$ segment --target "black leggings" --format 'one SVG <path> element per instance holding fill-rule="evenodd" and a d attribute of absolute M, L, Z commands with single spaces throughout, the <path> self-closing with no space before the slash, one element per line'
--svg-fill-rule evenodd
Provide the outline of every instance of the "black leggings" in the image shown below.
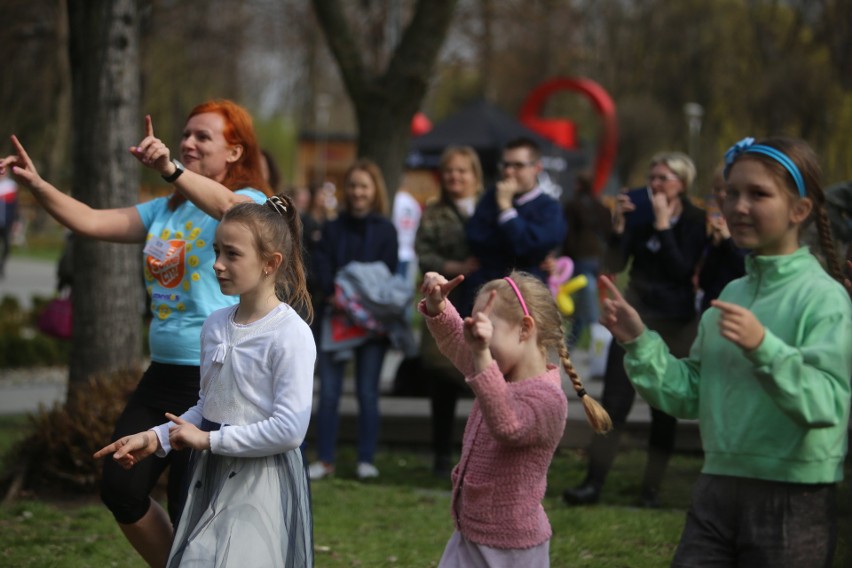
<path fill-rule="evenodd" d="M 610 346 L 607 358 L 604 389 L 601 403 L 611 417 L 614 427 L 619 429 L 624 426 L 635 399 L 636 392 L 626 373 L 624 366 L 625 350 L 614 340 Z M 677 422 L 675 418 L 651 406 L 651 423 L 649 435 L 649 447 L 671 452 L 674 446 Z"/>
<path fill-rule="evenodd" d="M 150 506 L 150 493 L 157 483 L 162 472 L 170 465 L 167 490 L 169 516 L 175 525 L 179 519 L 185 496 L 184 479 L 187 473 L 190 454 L 189 450 L 172 451 L 164 458 L 151 455 L 127 471 L 111 458 L 105 458 L 101 488 L 101 499 L 113 514 L 117 522 L 124 524 L 134 524 L 147 513 Z M 165 411 L 180 415 L 197 402 L 199 389 L 200 373 L 198 366 L 175 365 L 152 362 L 116 423 L 112 440 L 143 431 L 166 422 Z"/>
<path fill-rule="evenodd" d="M 435 457 L 450 462 L 453 452 L 457 402 L 462 397 L 470 394 L 470 390 L 465 385 L 463 376 L 459 372 L 456 378 L 441 370 L 428 370 L 431 379 L 430 390 L 432 438 L 432 447 Z"/>
<path fill-rule="evenodd" d="M 636 392 L 624 369 L 625 350 L 613 339 L 608 354 L 601 403 L 612 419 L 614 431 L 606 436 L 594 436 L 589 451 L 589 465 L 586 482 L 598 487 L 602 486 L 612 466 L 617 451 L 620 436 L 636 396 Z M 669 458 L 673 451 L 676 439 L 677 419 L 651 406 L 651 420 L 648 444 L 649 460 L 646 466 L 644 485 L 645 489 L 654 490 L 658 489 Z M 647 327 L 659 333 L 675 357 L 687 357 L 697 329 L 697 319 L 688 321 L 644 319 Z"/>

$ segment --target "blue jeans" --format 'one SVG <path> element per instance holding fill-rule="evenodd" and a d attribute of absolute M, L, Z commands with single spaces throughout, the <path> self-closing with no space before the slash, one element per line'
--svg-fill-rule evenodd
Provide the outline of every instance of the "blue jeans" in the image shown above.
<path fill-rule="evenodd" d="M 358 462 L 373 463 L 378 439 L 380 420 L 378 403 L 380 375 L 387 346 L 386 339 L 369 341 L 355 349 L 355 374 L 357 398 L 359 407 L 358 422 Z M 317 433 L 318 458 L 322 461 L 330 464 L 334 463 L 339 424 L 339 404 L 347 361 L 334 361 L 333 353 L 319 352 L 318 367 L 320 382 Z"/>
<path fill-rule="evenodd" d="M 585 275 L 589 283 L 575 293 L 575 310 L 572 316 L 571 334 L 568 341 L 569 346 L 574 346 L 584 330 L 592 324 L 598 321 L 600 317 L 600 311 L 598 299 L 597 278 L 600 271 L 600 262 L 597 257 L 574 259 L 574 276 Z"/>

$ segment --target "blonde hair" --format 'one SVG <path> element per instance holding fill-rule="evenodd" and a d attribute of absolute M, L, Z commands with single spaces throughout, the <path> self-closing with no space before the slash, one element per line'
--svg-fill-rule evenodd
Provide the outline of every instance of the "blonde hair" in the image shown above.
<path fill-rule="evenodd" d="M 529 313 L 536 325 L 537 333 L 537 344 L 543 356 L 547 358 L 549 352 L 554 351 L 558 354 L 561 363 L 582 403 L 588 421 L 595 432 L 604 433 L 612 430 L 612 421 L 605 409 L 586 392 L 583 383 L 570 358 L 564 335 L 562 317 L 548 288 L 537 278 L 525 272 L 513 271 L 509 276 L 516 285 Z M 524 315 L 518 298 L 509 282 L 504 279 L 496 279 L 488 282 L 481 287 L 479 293 L 487 293 L 494 289 L 499 301 L 494 303 L 493 311 L 508 322 L 520 322 Z"/>
<path fill-rule="evenodd" d="M 451 159 L 457 156 L 464 158 L 468 160 L 477 182 L 476 194 L 482 193 L 483 187 L 483 171 L 479 157 L 475 149 L 469 146 L 448 146 L 441 155 L 439 166 L 442 172 L 447 168 Z M 441 187 L 441 196 L 446 199 L 446 191 L 442 182 Z"/>
<path fill-rule="evenodd" d="M 313 307 L 306 283 L 306 274 L 303 261 L 301 236 L 302 226 L 299 214 L 290 196 L 282 193 L 268 199 L 266 203 L 244 202 L 233 205 L 225 214 L 219 223 L 233 222 L 239 223 L 246 227 L 253 235 L 255 247 L 261 258 L 268 259 L 277 251 L 283 257 L 275 275 L 275 292 L 279 300 L 287 303 L 301 314 L 310 323 L 313 319 Z"/>
<path fill-rule="evenodd" d="M 684 192 L 688 192 L 695 180 L 697 174 L 695 165 L 689 156 L 681 152 L 661 152 L 653 156 L 648 167 L 652 168 L 657 165 L 664 165 L 676 175 L 683 185 Z"/>

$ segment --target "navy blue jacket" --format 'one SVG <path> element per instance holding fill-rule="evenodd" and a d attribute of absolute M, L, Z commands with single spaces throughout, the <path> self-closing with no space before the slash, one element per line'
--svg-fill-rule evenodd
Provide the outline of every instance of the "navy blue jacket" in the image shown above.
<path fill-rule="evenodd" d="M 542 193 L 530 201 L 519 204 L 516 198 L 514 205 L 518 215 L 502 224 L 498 222 L 500 211 L 496 201 L 496 190 L 492 188 L 483 195 L 466 227 L 468 242 L 472 252 L 480 261 L 480 269 L 470 276 L 470 289 L 475 290 L 487 281 L 506 276 L 514 269 L 525 271 L 545 280 L 547 276 L 539 266 L 546 256 L 561 245 L 567 232 L 567 227 L 561 206 L 554 198 Z"/>
<path fill-rule="evenodd" d="M 319 290 L 328 298 L 334 293 L 334 278 L 338 271 L 351 261 L 368 262 L 383 261 L 393 275 L 396 271 L 398 260 L 398 246 L 396 230 L 391 221 L 380 214 L 372 213 L 362 218 L 352 216 L 346 212 L 341 212 L 335 220 L 327 222 L 323 225 L 321 238 L 315 245 L 312 258 L 315 275 Z"/>

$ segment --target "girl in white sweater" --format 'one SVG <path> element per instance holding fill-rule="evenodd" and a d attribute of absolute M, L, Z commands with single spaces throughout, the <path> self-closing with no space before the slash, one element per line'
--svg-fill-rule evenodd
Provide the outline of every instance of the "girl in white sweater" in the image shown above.
<path fill-rule="evenodd" d="M 312 317 L 301 254 L 301 222 L 290 198 L 283 195 L 270 198 L 265 205 L 244 202 L 229 209 L 216 230 L 214 268 L 222 293 L 241 297 L 238 305 L 214 312 L 204 323 L 201 335 L 201 386 L 198 403 L 179 417 L 166 413 L 169 423 L 120 439 L 97 452 L 95 458 L 109 455 L 127 470 L 152 453 L 163 455 L 172 449 L 193 448 L 193 465 L 186 505 L 177 528 L 167 566 L 279 566 L 294 567 L 313 566 L 312 525 L 307 478 L 299 447 L 305 437 L 311 413 L 313 373 L 316 353 L 312 332 L 296 311 L 302 309 Z"/>

